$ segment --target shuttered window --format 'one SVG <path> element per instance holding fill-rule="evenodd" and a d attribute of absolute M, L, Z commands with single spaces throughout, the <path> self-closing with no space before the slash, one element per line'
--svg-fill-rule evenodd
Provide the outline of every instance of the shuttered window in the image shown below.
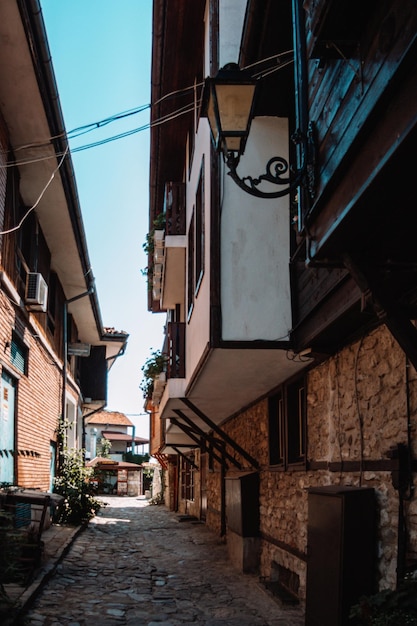
<path fill-rule="evenodd" d="M 22 373 L 26 375 L 27 371 L 28 349 L 26 345 L 22 342 L 16 334 L 13 334 L 11 343 L 10 358 L 12 365 Z"/>

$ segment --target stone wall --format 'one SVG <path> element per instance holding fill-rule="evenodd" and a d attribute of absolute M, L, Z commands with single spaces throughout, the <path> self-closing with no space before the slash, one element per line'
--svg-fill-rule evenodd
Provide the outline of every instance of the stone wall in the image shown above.
<path fill-rule="evenodd" d="M 221 516 L 221 473 L 219 465 L 217 463 L 213 463 L 212 469 L 208 472 L 207 479 L 207 508 L 206 523 L 219 537 L 222 533 Z"/>
<path fill-rule="evenodd" d="M 409 385 L 406 384 L 406 360 L 405 355 L 385 327 L 382 326 L 307 372 L 307 467 L 284 471 L 270 468 L 268 458 L 268 402 L 263 400 L 222 426 L 223 430 L 260 462 L 260 527 L 262 539 L 260 575 L 270 578 L 277 563 L 294 573 L 297 579 L 299 597 L 305 600 L 306 586 L 306 558 L 308 513 L 307 498 L 308 488 L 334 484 L 372 487 L 376 490 L 378 514 L 378 546 L 379 588 L 394 587 L 396 580 L 397 533 L 399 497 L 392 484 L 388 453 L 391 447 L 407 442 L 407 406 L 409 406 L 410 432 L 414 454 L 416 443 L 415 439 L 417 396 L 417 377 L 413 367 L 408 367 Z M 214 471 L 208 476 L 208 507 L 207 524 L 218 532 L 220 525 L 221 498 L 219 465 L 214 461 Z M 411 493 L 411 499 L 405 503 L 410 556 L 415 558 L 417 550 L 417 502 Z M 229 451 L 246 468 L 248 463 L 229 447 Z M 365 461 L 375 461 L 373 470 L 366 469 Z M 333 472 L 329 463 L 335 463 Z"/>

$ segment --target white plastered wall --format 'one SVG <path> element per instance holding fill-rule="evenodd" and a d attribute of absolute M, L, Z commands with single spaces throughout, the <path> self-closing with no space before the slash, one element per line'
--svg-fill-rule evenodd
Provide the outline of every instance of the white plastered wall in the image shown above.
<path fill-rule="evenodd" d="M 240 50 L 241 39 L 247 3 L 247 0 L 220 0 L 219 5 L 219 69 L 230 62 L 238 63 Z M 209 47 L 209 1 L 206 3 L 205 26 L 205 76 L 210 76 Z"/>
<path fill-rule="evenodd" d="M 286 340 L 291 326 L 291 307 L 289 273 L 289 195 L 275 199 L 259 199 L 246 193 L 223 170 L 221 220 L 221 285 L 222 339 L 227 340 Z M 256 177 L 265 172 L 266 163 L 273 156 L 279 155 L 288 160 L 288 127 L 286 119 L 265 117 L 253 120 L 245 152 L 238 169 L 241 177 L 248 175 Z M 266 184 L 263 189 L 269 191 L 278 189 L 278 187 Z"/>
<path fill-rule="evenodd" d="M 186 193 L 187 213 L 187 234 L 189 229 L 195 203 L 201 168 L 204 154 L 204 169 L 205 173 L 204 190 L 204 234 L 205 238 L 204 255 L 204 272 L 197 294 L 194 298 L 193 310 L 188 320 L 187 330 L 186 353 L 187 373 L 193 372 L 197 365 L 204 351 L 209 340 L 210 312 L 210 190 L 210 134 L 207 119 L 201 118 L 196 138 L 194 156 Z"/>

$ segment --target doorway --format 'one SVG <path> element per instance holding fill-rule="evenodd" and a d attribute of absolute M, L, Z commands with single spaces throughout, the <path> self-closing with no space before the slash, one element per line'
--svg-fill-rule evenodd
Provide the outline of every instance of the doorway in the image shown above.
<path fill-rule="evenodd" d="M 14 458 L 15 440 L 15 400 L 16 384 L 13 378 L 3 371 L 1 379 L 0 399 L 1 397 L 0 413 L 0 483 L 5 483 L 14 484 L 15 474 Z"/>

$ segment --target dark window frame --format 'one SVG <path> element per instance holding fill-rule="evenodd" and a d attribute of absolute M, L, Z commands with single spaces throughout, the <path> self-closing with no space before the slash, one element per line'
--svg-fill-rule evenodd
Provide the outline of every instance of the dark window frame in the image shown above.
<path fill-rule="evenodd" d="M 306 429 L 307 425 L 306 404 L 306 379 L 304 375 L 284 383 L 273 395 L 268 398 L 268 420 L 269 432 L 268 436 L 269 450 L 269 465 L 283 470 L 288 469 L 304 468 L 306 463 Z"/>
<path fill-rule="evenodd" d="M 180 465 L 181 487 L 181 499 L 189 501 L 195 501 L 195 469 L 193 465 L 185 458 L 181 456 Z"/>
<path fill-rule="evenodd" d="M 204 276 L 205 266 L 205 210 L 204 191 L 205 187 L 204 172 L 204 155 L 201 164 L 194 206 L 188 230 L 188 248 L 187 252 L 188 256 L 187 304 L 188 320 L 190 319 L 194 305 L 194 301 L 198 297 L 198 293 Z"/>
<path fill-rule="evenodd" d="M 193 212 L 190 223 L 189 227 L 188 236 L 188 270 L 187 291 L 187 295 L 188 303 L 187 301 L 188 320 L 191 316 L 194 304 L 194 272 L 195 268 L 194 263 L 194 229 L 195 231 L 194 222 L 194 207 Z"/>
<path fill-rule="evenodd" d="M 204 190 L 205 186 L 204 173 L 204 156 L 203 154 L 196 194 L 195 209 L 195 292 L 195 296 L 197 296 L 204 274 L 205 265 L 204 261 L 205 249 L 205 230 L 204 226 L 205 216 Z"/>

